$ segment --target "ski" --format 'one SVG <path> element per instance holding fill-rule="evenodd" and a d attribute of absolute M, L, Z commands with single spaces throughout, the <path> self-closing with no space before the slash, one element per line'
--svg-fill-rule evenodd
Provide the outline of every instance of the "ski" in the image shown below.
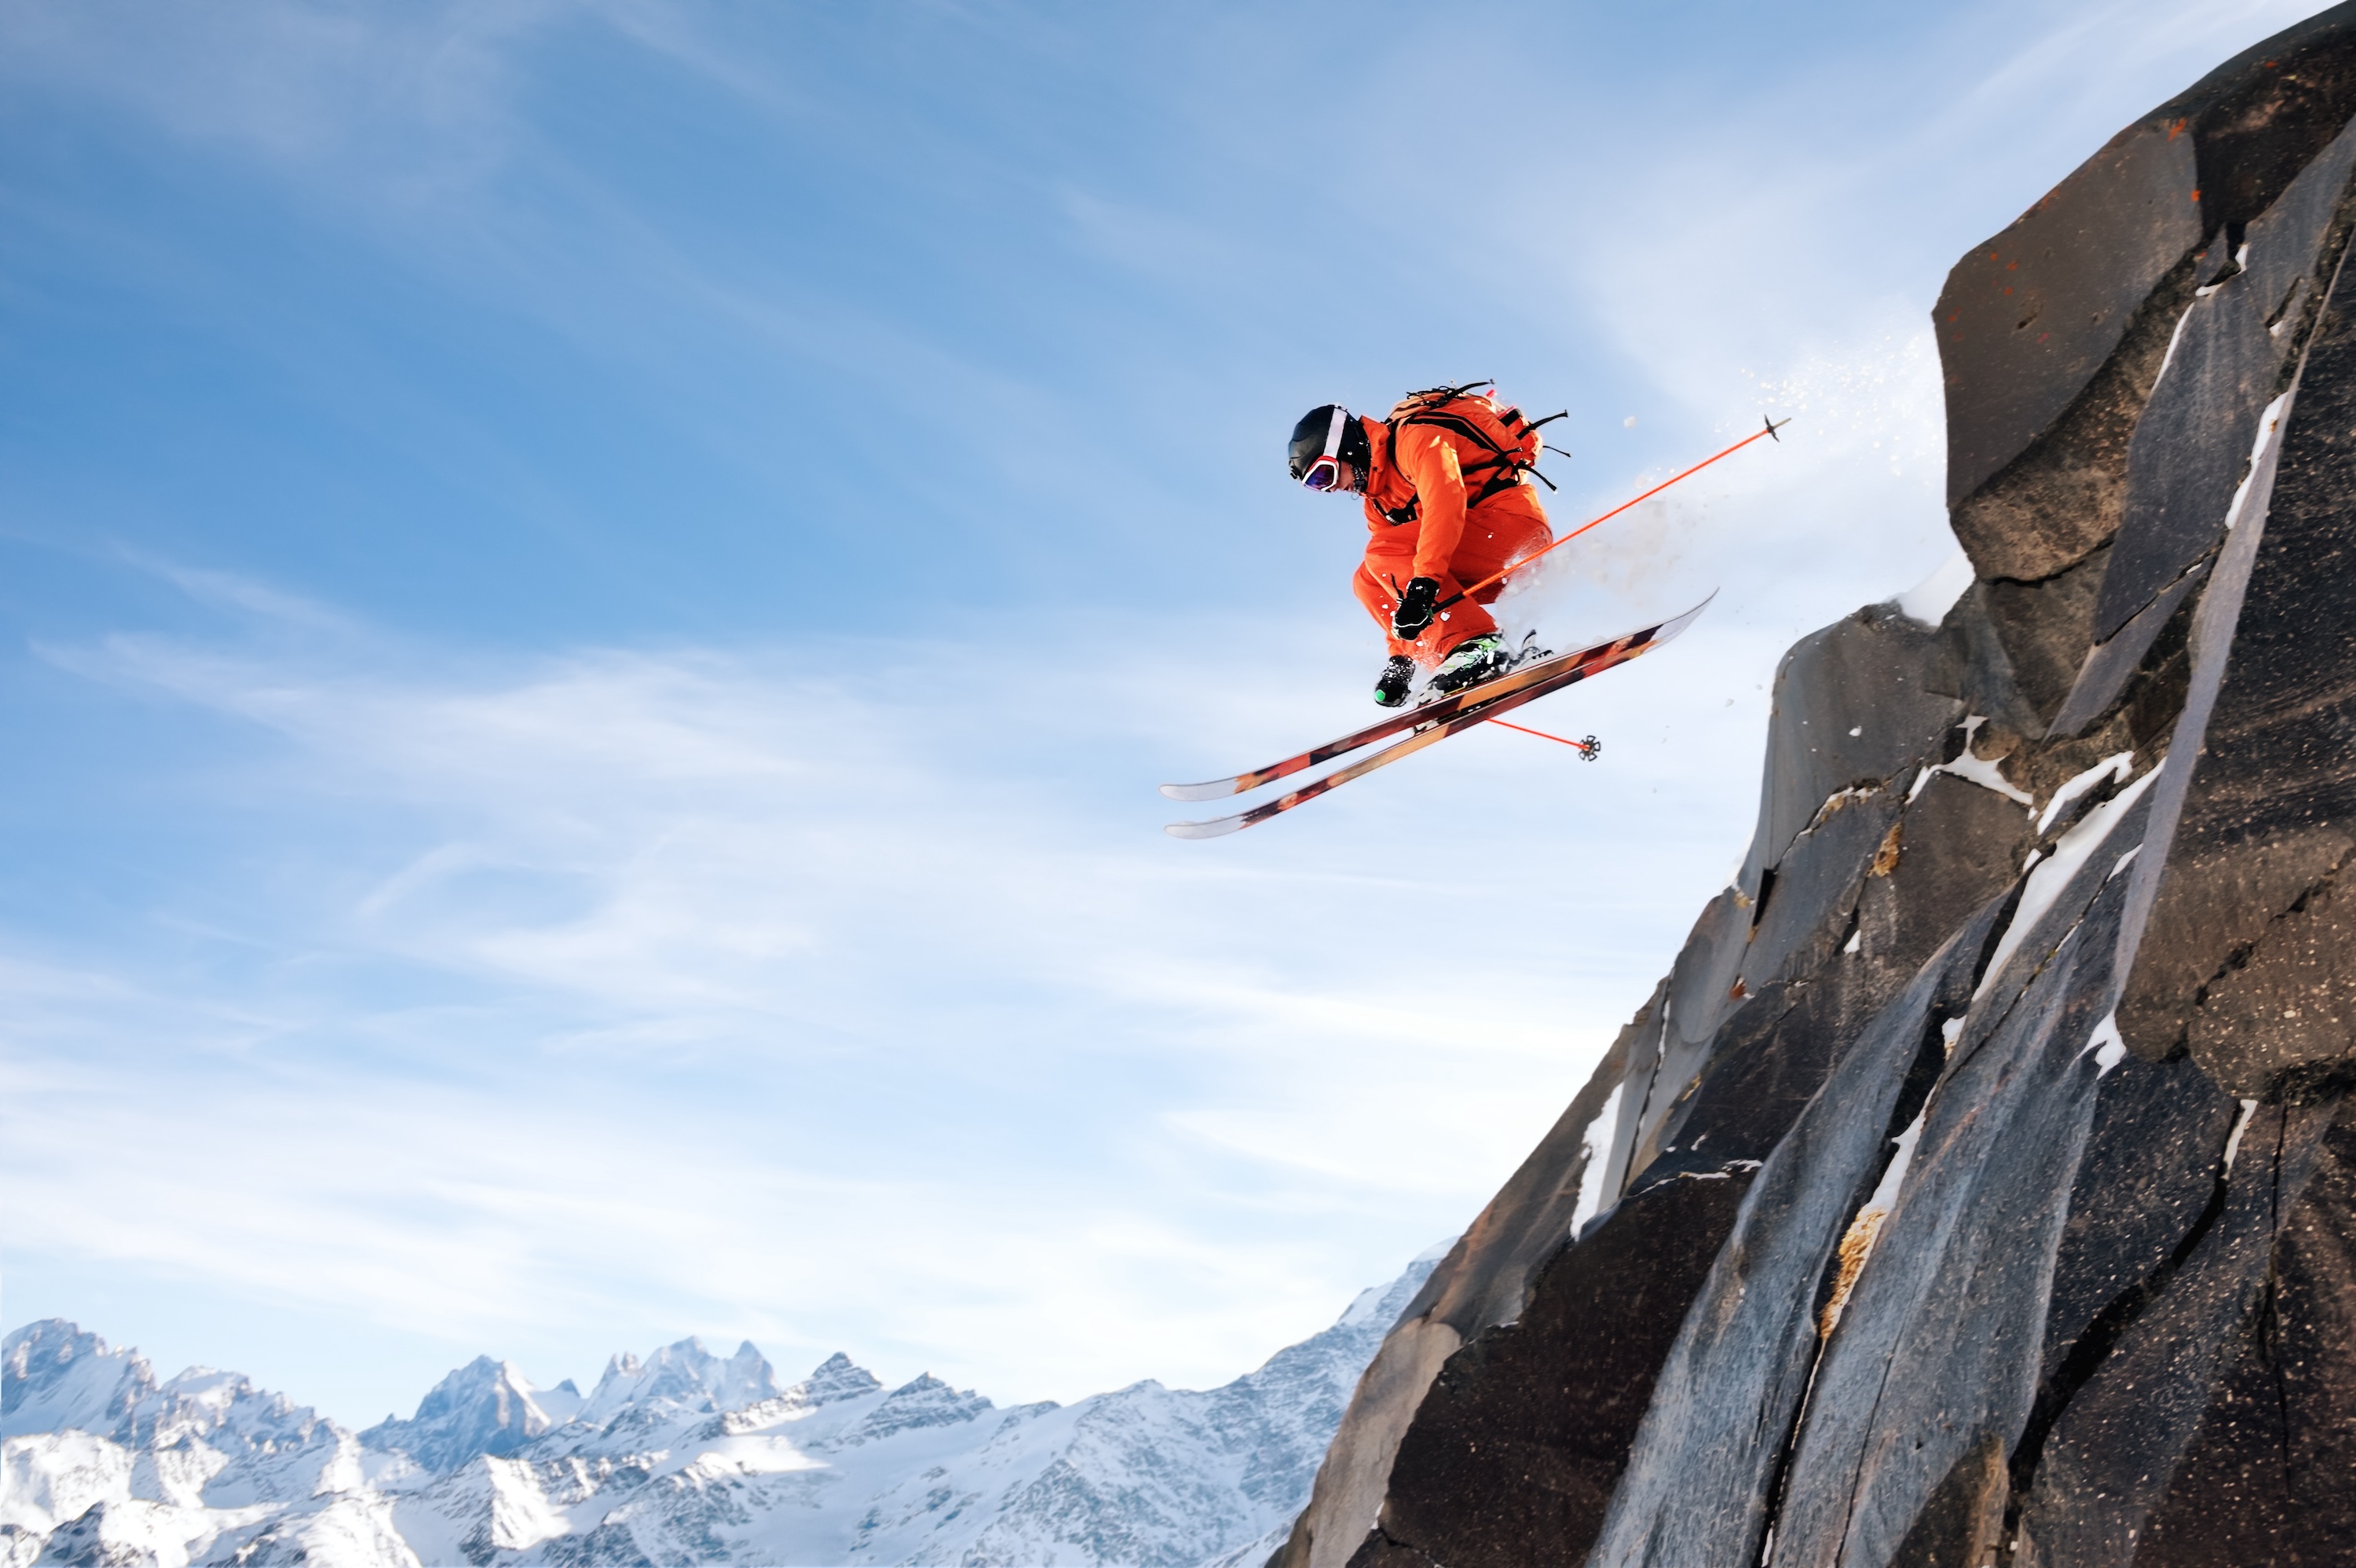
<path fill-rule="evenodd" d="M 1249 827 L 1469 728 L 1626 662 L 1678 635 L 1706 609 L 1713 595 L 1677 617 L 1569 654 L 1534 665 L 1255 772 L 1205 784 L 1162 787 L 1173 798 L 1201 799 L 1247 790 L 1404 731 L 1413 731 L 1408 738 L 1273 800 L 1233 816 L 1206 821 L 1169 824 L 1164 830 L 1176 837 L 1194 839 L 1219 837 Z"/>
<path fill-rule="evenodd" d="M 1468 706 L 1523 688 L 1591 655 L 1609 644 L 1523 666 L 1475 687 L 1403 709 L 1363 729 L 1267 766 L 1227 778 L 1190 784 L 1161 784 L 1158 789 L 1168 798 L 1188 802 L 1219 798 L 1247 792 L 1405 731 L 1444 720 Z"/>
<path fill-rule="evenodd" d="M 1673 620 L 1571 653 L 1526 665 L 1487 682 L 1400 712 L 1349 734 L 1269 765 L 1227 778 L 1190 784 L 1163 784 L 1158 787 L 1166 797 L 1180 801 L 1208 800 L 1243 793 L 1340 756 L 1401 731 L 1445 720 L 1468 707 L 1515 691 L 1593 658 L 1623 643 L 1644 645 L 1676 635 L 1716 597 L 1714 592 L 1692 610 Z"/>

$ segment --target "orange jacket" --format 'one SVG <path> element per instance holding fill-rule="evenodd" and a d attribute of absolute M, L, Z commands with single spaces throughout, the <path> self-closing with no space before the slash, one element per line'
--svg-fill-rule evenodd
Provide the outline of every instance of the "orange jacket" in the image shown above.
<path fill-rule="evenodd" d="M 1389 427 L 1382 421 L 1361 417 L 1373 455 L 1365 486 L 1365 510 L 1370 532 L 1369 552 L 1389 555 L 1413 554 L 1412 577 L 1445 576 L 1465 528 L 1468 495 L 1461 465 L 1469 458 L 1476 464 L 1491 455 L 1466 438 L 1437 426 L 1411 423 L 1401 428 L 1395 453 Z M 1528 488 L 1526 478 L 1519 485 L 1491 498 L 1491 504 L 1510 498 L 1521 508 L 1531 504 L 1517 492 Z M 1411 508 L 1412 516 L 1401 522 L 1392 519 Z"/>

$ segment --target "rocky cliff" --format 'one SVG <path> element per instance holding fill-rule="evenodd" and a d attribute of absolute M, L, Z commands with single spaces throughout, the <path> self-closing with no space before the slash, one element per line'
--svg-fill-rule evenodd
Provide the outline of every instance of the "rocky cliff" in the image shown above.
<path fill-rule="evenodd" d="M 2126 128 L 2015 222 L 1957 262 L 1934 311 L 1946 385 L 1950 517 L 1975 578 L 1935 626 L 1879 604 L 1803 640 L 1780 668 L 1760 813 L 1749 857 L 1587 1086 L 1412 1301 L 1364 1377 L 1277 1568 L 1524 1568 L 1535 1564 L 2233 1564 L 2356 1563 L 2356 272 L 2345 268 L 2356 144 L 2356 4 L 2285 31 Z"/>

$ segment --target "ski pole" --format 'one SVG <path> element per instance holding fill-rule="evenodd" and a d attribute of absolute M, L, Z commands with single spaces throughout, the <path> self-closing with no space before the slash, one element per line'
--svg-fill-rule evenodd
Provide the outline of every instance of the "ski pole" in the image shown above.
<path fill-rule="evenodd" d="M 1780 444 L 1776 431 L 1792 421 L 1788 418 L 1783 421 L 1766 421 L 1764 428 L 1590 521 L 1545 548 L 1433 605 L 1434 612 L 1446 610 L 1476 592 L 1501 581 L 1505 576 L 1527 565 L 1587 531 L 1763 437 L 1772 437 Z"/>
<path fill-rule="evenodd" d="M 1510 722 L 1501 719 L 1492 718 L 1486 721 L 1513 731 L 1570 746 L 1579 751 L 1585 760 L 1593 761 L 1600 752 L 1600 743 L 1595 736 L 1590 735 L 1583 740 L 1572 740 Z"/>

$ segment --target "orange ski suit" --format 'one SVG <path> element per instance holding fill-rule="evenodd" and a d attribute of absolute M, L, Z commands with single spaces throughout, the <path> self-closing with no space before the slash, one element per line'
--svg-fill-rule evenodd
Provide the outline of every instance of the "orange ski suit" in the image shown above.
<path fill-rule="evenodd" d="M 1407 656 L 1430 669 L 1464 641 L 1496 630 L 1496 624 L 1483 606 L 1494 602 L 1505 584 L 1496 582 L 1445 611 L 1411 644 L 1390 635 L 1391 617 L 1400 594 L 1415 576 L 1435 578 L 1441 601 L 1548 546 L 1553 537 L 1534 486 L 1525 478 L 1471 507 L 1461 464 L 1488 456 L 1473 442 L 1443 428 L 1419 424 L 1402 425 L 1394 454 L 1389 429 L 1381 420 L 1360 419 L 1373 452 L 1364 503 L 1370 534 L 1365 557 L 1353 577 L 1353 591 L 1384 630 L 1390 654 Z"/>

